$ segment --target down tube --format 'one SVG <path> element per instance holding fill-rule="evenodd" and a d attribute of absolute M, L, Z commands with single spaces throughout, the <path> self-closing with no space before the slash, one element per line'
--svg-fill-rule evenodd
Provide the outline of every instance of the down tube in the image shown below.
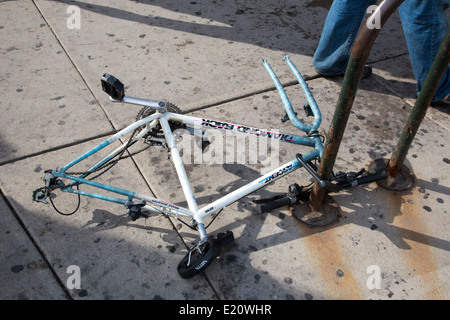
<path fill-rule="evenodd" d="M 93 154 L 99 151 L 114 142 L 138 127 L 154 120 L 159 117 L 159 113 L 155 113 L 155 114 L 138 121 L 132 124 L 115 134 L 111 137 L 105 140 L 90 150 L 63 167 L 60 171 L 64 172 L 71 167 L 89 157 Z"/>
<path fill-rule="evenodd" d="M 225 196 L 202 208 L 199 212 L 199 216 L 202 218 L 219 210 L 227 206 L 240 199 L 257 190 L 266 186 L 270 183 L 294 171 L 302 166 L 297 159 L 295 159 L 257 179 Z M 319 156 L 320 151 L 316 149 L 309 152 L 302 157 L 305 162 L 310 161 Z"/>

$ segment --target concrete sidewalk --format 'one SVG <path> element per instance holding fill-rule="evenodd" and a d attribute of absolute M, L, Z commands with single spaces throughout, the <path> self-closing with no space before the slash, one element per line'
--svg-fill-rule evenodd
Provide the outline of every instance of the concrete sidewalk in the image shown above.
<path fill-rule="evenodd" d="M 213 235 L 231 229 L 236 239 L 234 246 L 210 265 L 205 272 L 186 281 L 177 274 L 176 267 L 197 237 L 196 233 L 175 219 L 157 216 L 130 221 L 122 206 L 82 197 L 79 212 L 67 217 L 57 214 L 52 207 L 31 201 L 32 191 L 41 186 L 45 169 L 60 167 L 102 141 L 105 137 L 133 122 L 140 107 L 110 102 L 98 81 L 105 71 L 116 76 L 125 84 L 129 96 L 169 101 L 181 108 L 186 114 L 299 134 L 291 124 L 279 122 L 284 115 L 282 104 L 261 61 L 266 57 L 282 81 L 294 107 L 299 108 L 305 103 L 301 90 L 282 58 L 288 54 L 304 76 L 313 76 L 312 57 L 331 1 L 166 1 L 79 1 L 0 1 L 0 82 L 5 90 L 0 105 L 3 115 L 0 119 L 0 201 L 1 247 L 0 299 L 164 299 L 169 300 L 266 299 L 270 300 L 305 299 L 450 299 L 450 260 L 449 211 L 450 193 L 449 114 L 430 108 L 407 157 L 406 165 L 415 173 L 415 186 L 407 192 L 392 192 L 380 188 L 374 183 L 332 195 L 342 211 L 338 221 L 324 228 L 309 228 L 295 219 L 287 206 L 265 214 L 258 214 L 252 200 L 283 192 L 293 183 L 308 184 L 310 177 L 303 169 L 227 207 L 207 231 Z M 374 71 L 373 76 L 361 82 L 334 170 L 357 171 L 378 158 L 390 158 L 415 99 L 415 85 L 400 21 L 396 13 L 380 32 L 369 59 Z M 185 200 L 166 151 L 152 148 L 122 161 L 98 180 L 182 205 Z M 263 164 L 187 164 L 186 169 L 200 207 L 258 177 L 266 169 Z M 342 81 L 313 77 L 307 82 L 323 114 L 322 131 L 328 130 Z M 63 211 L 72 211 L 77 203 L 76 196 L 58 193 L 54 202 Z M 279 163 L 290 161 L 300 151 L 282 143 L 279 150 Z M 81 288 L 73 288 L 73 266 L 80 269 Z M 379 286 L 371 282 L 378 271 L 380 276 Z"/>

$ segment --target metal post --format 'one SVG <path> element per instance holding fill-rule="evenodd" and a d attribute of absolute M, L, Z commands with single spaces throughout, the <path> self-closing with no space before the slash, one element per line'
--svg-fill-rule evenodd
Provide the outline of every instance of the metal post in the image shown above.
<path fill-rule="evenodd" d="M 450 27 L 449 27 L 428 73 L 422 88 L 399 139 L 398 143 L 392 155 L 390 160 L 386 159 L 376 159 L 370 165 L 368 170 L 377 172 L 385 170 L 388 176 L 386 180 L 376 181 L 379 186 L 392 191 L 402 191 L 409 190 L 414 184 L 414 174 L 403 163 L 414 138 L 423 119 L 440 82 L 447 68 L 450 61 Z"/>
<path fill-rule="evenodd" d="M 443 76 L 450 62 L 450 27 L 449 27 L 428 74 L 406 124 L 393 154 L 386 168 L 389 177 L 393 177 L 397 175 L 401 168 L 408 152 L 410 146 L 426 113 L 427 110 Z"/>
<path fill-rule="evenodd" d="M 328 138 L 326 143 L 318 172 L 318 175 L 325 181 L 329 180 L 346 126 L 361 78 L 362 73 L 373 44 L 382 27 L 392 14 L 404 0 L 383 0 L 378 4 L 378 8 L 367 20 L 375 19 L 374 15 L 379 15 L 380 28 L 371 28 L 365 23 L 359 33 L 355 42 L 344 78 L 337 104 L 330 128 L 328 134 Z M 313 210 L 317 210 L 321 207 L 325 197 L 325 189 L 321 189 L 316 182 L 310 197 L 310 206 Z"/>

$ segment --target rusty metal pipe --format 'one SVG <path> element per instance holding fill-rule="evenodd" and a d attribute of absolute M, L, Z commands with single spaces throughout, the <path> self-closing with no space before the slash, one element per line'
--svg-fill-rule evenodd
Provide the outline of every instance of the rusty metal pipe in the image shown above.
<path fill-rule="evenodd" d="M 397 145 L 387 165 L 386 170 L 389 177 L 393 178 L 398 174 L 402 166 L 412 142 L 424 117 L 429 106 L 450 61 L 450 27 L 449 27 L 438 51 L 428 74 L 423 85 L 405 126 L 400 137 Z"/>
<path fill-rule="evenodd" d="M 378 8 L 366 21 L 373 21 L 378 18 L 380 22 L 380 28 L 374 28 L 366 22 L 359 32 L 352 50 L 346 71 L 335 111 L 328 134 L 326 143 L 318 172 L 320 178 L 326 181 L 330 179 L 331 174 L 351 110 L 361 78 L 362 73 L 373 44 L 381 29 L 392 14 L 404 0 L 383 0 L 378 3 Z M 310 197 L 310 205 L 312 209 L 317 210 L 321 207 L 326 191 L 321 189 L 316 182 Z"/>

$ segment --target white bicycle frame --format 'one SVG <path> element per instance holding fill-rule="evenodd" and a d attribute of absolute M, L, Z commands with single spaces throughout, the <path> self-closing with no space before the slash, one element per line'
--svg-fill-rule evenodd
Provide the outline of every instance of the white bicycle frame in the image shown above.
<path fill-rule="evenodd" d="M 257 128 L 168 112 L 164 102 L 152 100 L 147 100 L 125 96 L 121 102 L 135 104 L 152 108 L 157 112 L 132 124 L 104 141 L 60 169 L 52 170 L 51 175 L 57 178 L 70 179 L 76 183 L 69 185 L 62 185 L 60 189 L 64 192 L 68 192 L 126 205 L 132 203 L 134 199 L 145 203 L 141 209 L 176 217 L 180 216 L 191 217 L 199 234 L 201 244 L 207 240 L 207 235 L 204 225 L 204 218 L 224 208 L 255 191 L 293 172 L 302 166 L 299 160 L 294 159 L 211 203 L 199 208 L 185 170 L 184 165 L 169 122 L 176 122 L 191 127 L 226 130 L 235 134 L 248 134 L 300 145 L 311 146 L 312 150 L 302 156 L 304 163 L 322 157 L 323 143 L 317 131 L 321 120 L 321 116 L 313 98 L 308 96 L 309 91 L 301 76 L 286 56 L 287 62 L 296 75 L 311 106 L 315 119 L 313 126 L 308 126 L 300 122 L 293 113 L 290 103 L 281 85 L 268 64 L 264 61 L 265 66 L 276 85 L 285 107 L 288 116 L 295 126 L 308 134 L 302 137 L 288 134 L 280 134 Z M 143 129 L 133 138 L 133 142 L 145 137 L 149 131 L 155 128 L 159 123 L 164 133 L 164 137 L 179 179 L 188 207 L 188 209 L 169 202 L 131 191 L 85 179 L 87 175 L 86 173 L 79 176 L 67 174 L 67 170 L 138 128 L 145 125 Z M 85 184 L 127 197 L 124 199 L 86 192 L 72 188 L 76 184 Z M 91 167 L 88 171 L 93 171 L 120 153 L 126 148 L 128 144 L 123 144 Z"/>

